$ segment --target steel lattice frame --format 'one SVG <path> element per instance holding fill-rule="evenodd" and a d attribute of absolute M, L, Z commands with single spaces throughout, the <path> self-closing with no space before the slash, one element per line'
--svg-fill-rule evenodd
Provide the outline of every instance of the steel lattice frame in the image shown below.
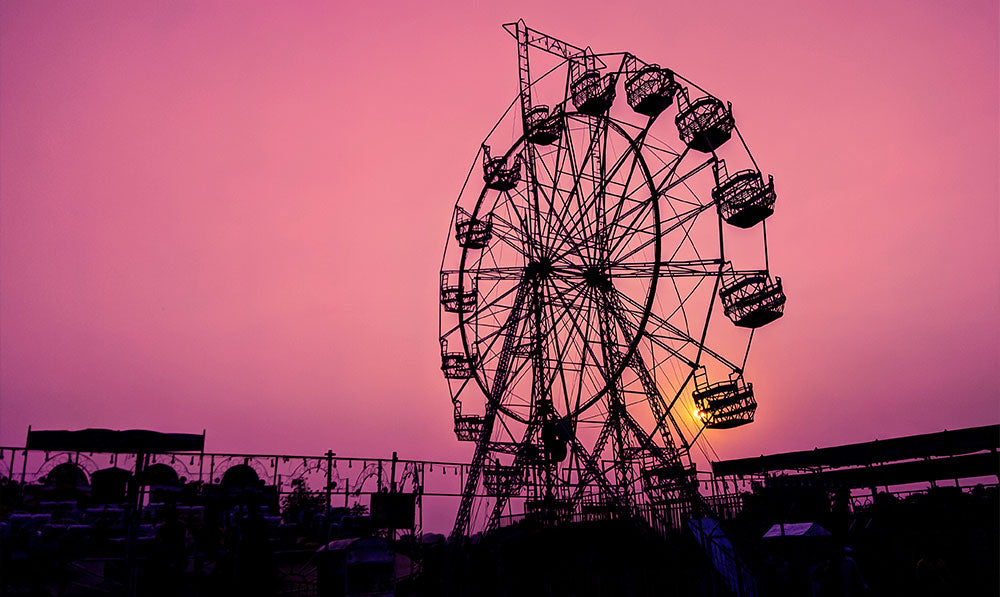
<path fill-rule="evenodd" d="M 773 204 L 773 185 L 754 195 L 753 175 L 738 204 L 726 202 L 722 143 L 702 123 L 691 129 L 680 110 L 695 118 L 712 119 L 711 112 L 693 107 L 699 100 L 715 109 L 723 104 L 684 78 L 625 53 L 592 54 L 516 23 L 505 26 L 518 40 L 521 93 L 484 143 L 484 186 L 465 184 L 458 200 L 442 264 L 441 317 L 442 364 L 455 408 L 456 434 L 476 445 L 453 535 L 494 528 L 512 503 L 546 523 L 575 517 L 631 515 L 650 506 L 694 504 L 697 490 L 689 449 L 709 419 L 690 405 L 693 388 L 715 416 L 742 399 L 739 425 L 753 419 L 752 389 L 741 381 L 753 333 L 726 326 L 708 335 L 714 302 L 734 270 L 725 248 L 732 234 L 740 246 L 764 247 L 737 264 L 763 260 L 762 279 L 769 282 L 763 226 L 742 226 L 753 215 L 743 207 L 759 196 Z M 529 48 L 557 57 L 555 67 L 544 76 L 565 81 L 564 91 L 546 107 L 531 104 L 539 90 L 529 76 Z M 760 175 L 746 145 L 734 140 L 724 152 L 731 164 L 747 164 Z M 490 155 L 488 144 L 497 145 L 504 122 L 517 132 L 501 158 Z M 722 205 L 744 214 L 742 223 L 725 226 Z M 754 316 L 759 302 L 752 293 L 742 306 Z M 730 383 L 708 385 L 706 371 Z M 615 99 L 617 88 L 625 86 L 629 100 Z M 677 96 L 678 112 L 661 104 Z M 687 94 L 700 90 L 706 96 L 692 103 Z M 668 143 L 660 138 L 679 134 L 685 140 Z"/>

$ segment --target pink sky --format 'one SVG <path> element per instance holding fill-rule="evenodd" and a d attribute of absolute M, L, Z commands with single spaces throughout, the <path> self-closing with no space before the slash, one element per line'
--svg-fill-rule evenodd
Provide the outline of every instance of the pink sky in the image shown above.
<path fill-rule="evenodd" d="M 763 169 L 775 175 L 779 206 L 768 227 L 772 269 L 784 280 L 789 299 L 785 317 L 757 334 L 748 372 L 760 404 L 756 424 L 710 435 L 723 458 L 1000 422 L 1000 110 L 997 2 L 677 3 L 660 0 L 621 10 L 621 3 L 571 1 L 558 8 L 516 1 L 469 6 L 468 2 L 118 3 L 3 2 L 0 6 L 0 445 L 22 444 L 26 428 L 147 428 L 208 433 L 208 450 L 322 453 L 468 459 L 473 445 L 456 442 L 437 346 L 438 271 L 453 205 L 479 143 L 516 93 L 515 45 L 499 25 L 523 16 L 530 26 L 599 51 L 627 51 L 672 68 L 732 102 L 738 123 Z"/>

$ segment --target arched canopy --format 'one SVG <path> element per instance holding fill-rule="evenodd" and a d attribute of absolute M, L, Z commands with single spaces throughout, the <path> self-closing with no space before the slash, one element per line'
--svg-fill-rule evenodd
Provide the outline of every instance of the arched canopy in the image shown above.
<path fill-rule="evenodd" d="M 141 480 L 143 485 L 154 486 L 176 486 L 180 484 L 178 476 L 175 470 L 165 463 L 154 463 L 144 469 L 141 474 Z"/>
<path fill-rule="evenodd" d="M 95 501 L 103 503 L 115 503 L 124 501 L 126 497 L 127 485 L 132 476 L 131 471 L 116 467 L 110 467 L 93 472 L 91 476 L 91 496 Z"/>
<path fill-rule="evenodd" d="M 55 466 L 46 476 L 46 480 L 45 485 L 55 487 L 61 489 L 66 489 L 80 487 L 86 487 L 90 485 L 86 473 L 77 464 L 70 462 L 65 462 Z"/>
<path fill-rule="evenodd" d="M 260 479 L 256 471 L 250 466 L 246 464 L 237 464 L 226 470 L 221 480 L 221 485 L 229 487 L 242 487 L 256 485 Z"/>

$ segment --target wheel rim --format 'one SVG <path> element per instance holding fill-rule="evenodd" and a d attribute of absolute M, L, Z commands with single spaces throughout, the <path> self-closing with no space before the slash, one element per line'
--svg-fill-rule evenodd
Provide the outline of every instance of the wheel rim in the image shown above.
<path fill-rule="evenodd" d="M 653 303 L 660 266 L 660 224 L 658 195 L 639 143 L 610 119 L 568 112 L 565 131 L 556 145 L 539 149 L 528 146 L 537 163 L 538 209 L 534 204 L 529 183 L 513 191 L 499 192 L 483 188 L 472 217 L 493 216 L 494 238 L 486 249 L 463 249 L 459 274 L 460 285 L 477 279 L 482 303 L 473 311 L 460 314 L 460 326 L 465 354 L 480 354 L 480 365 L 475 368 L 475 379 L 486 397 L 494 393 L 494 363 L 507 333 L 531 340 L 525 329 L 525 314 L 514 324 L 507 319 L 518 284 L 531 284 L 532 275 L 541 280 L 534 292 L 545 307 L 546 361 L 551 363 L 545 385 L 556 389 L 564 400 L 555 405 L 561 417 L 576 417 L 599 400 L 624 370 L 642 335 L 629 339 L 619 338 L 623 353 L 613 366 L 600 353 L 596 311 L 601 308 L 593 296 L 602 283 L 612 284 L 615 269 L 647 269 L 647 281 L 626 283 L 622 289 L 644 306 L 639 316 L 631 315 L 636 329 L 643 330 Z M 497 408 L 516 421 L 524 423 L 532 402 L 525 373 L 529 368 L 522 340 L 513 379 Z M 525 150 L 526 140 L 523 136 L 506 152 L 507 161 Z M 600 136 L 597 150 L 592 152 L 588 142 L 594 133 Z M 616 138 L 620 151 L 609 151 L 610 138 Z M 595 166 L 605 171 L 595 176 L 584 171 Z M 596 161 L 591 161 L 590 153 L 598 153 Z"/>

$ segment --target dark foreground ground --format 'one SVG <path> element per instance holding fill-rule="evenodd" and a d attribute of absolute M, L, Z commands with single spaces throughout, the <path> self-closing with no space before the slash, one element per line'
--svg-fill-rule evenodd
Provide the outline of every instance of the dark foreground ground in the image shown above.
<path fill-rule="evenodd" d="M 693 539 L 678 534 L 669 541 L 625 523 L 581 523 L 557 529 L 542 529 L 527 525 L 504 529 L 462 549 L 448 549 L 446 545 L 425 560 L 425 574 L 418 586 L 421 594 L 459 596 L 502 596 L 525 595 L 564 596 L 645 595 L 712 595 L 712 584 L 722 584 Z"/>
<path fill-rule="evenodd" d="M 342 512 L 331 534 L 335 539 L 327 549 L 319 538 L 322 521 L 291 523 L 285 519 L 260 516 L 245 508 L 225 511 L 224 524 L 216 527 L 179 518 L 173 510 L 141 526 L 144 535 L 137 538 L 136 581 L 138 595 L 246 595 L 581 596 L 721 596 L 737 594 L 689 530 L 661 535 L 624 521 L 582 522 L 550 529 L 522 522 L 463 545 L 450 544 L 441 537 L 389 542 L 371 535 L 363 515 Z M 744 495 L 742 512 L 723 526 L 754 580 L 757 595 L 952 595 L 1000 595 L 1000 504 L 995 486 L 964 491 L 948 486 L 901 498 L 881 493 L 868 506 L 849 508 L 825 491 L 763 492 Z M 126 539 L 120 527 L 84 516 L 74 523 L 37 512 L 7 512 L 0 516 L 0 595 L 126 595 L 129 579 L 123 549 Z M 831 533 L 821 536 L 761 538 L 776 520 L 791 522 L 813 521 Z M 109 510 L 91 509 L 83 514 L 107 516 Z M 29 526 L 40 517 L 45 524 Z"/>

